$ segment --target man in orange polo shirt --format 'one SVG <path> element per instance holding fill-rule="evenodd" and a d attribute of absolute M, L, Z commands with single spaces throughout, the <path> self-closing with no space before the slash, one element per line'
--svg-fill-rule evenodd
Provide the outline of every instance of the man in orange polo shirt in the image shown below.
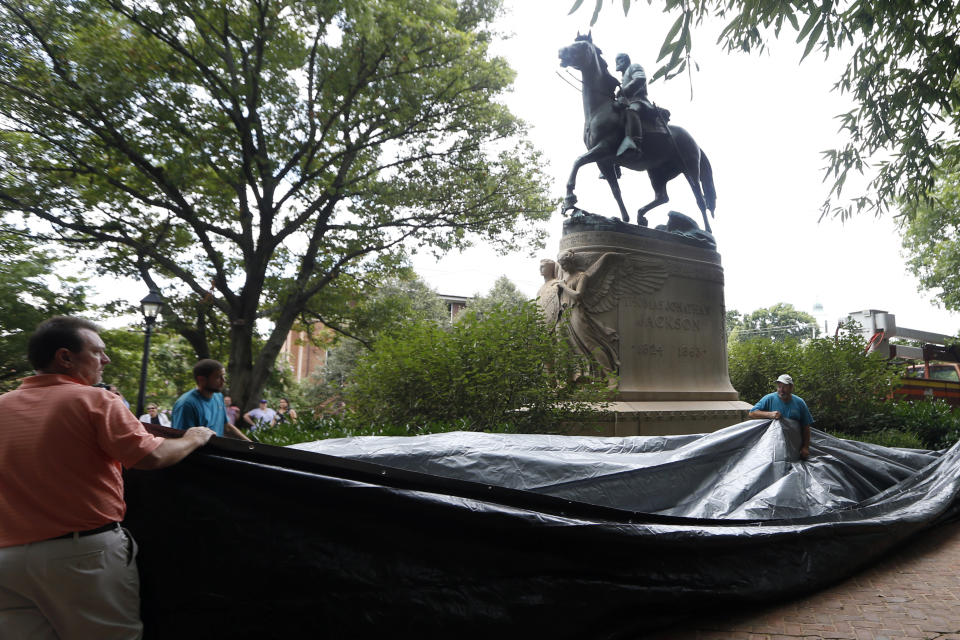
<path fill-rule="evenodd" d="M 153 470 L 174 464 L 207 442 L 214 432 L 201 426 L 188 430 L 178 439 L 162 439 L 149 434 L 116 395 L 96 386 L 109 359 L 97 325 L 78 317 L 54 317 L 40 324 L 29 340 L 28 355 L 38 374 L 25 379 L 19 388 L 0 397 L 0 638 L 113 639 L 139 638 L 143 632 L 139 611 L 139 579 L 135 562 L 136 546 L 129 533 L 118 525 L 127 510 L 123 496 L 122 467 Z"/>

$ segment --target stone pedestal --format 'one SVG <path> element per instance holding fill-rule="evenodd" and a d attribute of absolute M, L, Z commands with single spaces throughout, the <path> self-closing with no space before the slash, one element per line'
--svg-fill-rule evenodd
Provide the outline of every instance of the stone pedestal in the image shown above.
<path fill-rule="evenodd" d="M 566 435 L 621 436 L 676 435 L 706 433 L 747 420 L 747 414 L 753 405 L 735 400 L 721 401 L 709 400 L 703 401 L 676 401 L 611 402 L 596 421 L 564 424 L 561 430 Z"/>
<path fill-rule="evenodd" d="M 752 405 L 742 402 L 729 380 L 725 331 L 724 282 L 720 256 L 708 238 L 694 238 L 679 234 L 618 223 L 598 216 L 580 216 L 566 220 L 559 251 L 572 250 L 585 271 L 606 253 L 614 252 L 622 262 L 637 265 L 621 270 L 622 278 L 647 278 L 641 285 L 610 281 L 612 299 L 603 306 L 612 307 L 593 315 L 597 322 L 617 332 L 620 364 L 618 393 L 601 425 L 602 435 L 665 435 L 708 432 L 743 421 Z M 582 425 L 590 431 L 596 433 L 596 425 Z"/>

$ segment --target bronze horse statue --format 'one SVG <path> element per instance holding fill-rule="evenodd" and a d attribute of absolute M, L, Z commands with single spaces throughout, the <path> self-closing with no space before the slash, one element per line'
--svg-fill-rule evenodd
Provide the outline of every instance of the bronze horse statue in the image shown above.
<path fill-rule="evenodd" d="M 583 36 L 578 34 L 574 43 L 559 50 L 561 66 L 575 68 L 581 72 L 583 85 L 584 141 L 588 151 L 576 159 L 567 183 L 563 212 L 573 209 L 577 199 L 574 192 L 578 170 L 585 164 L 596 163 L 616 199 L 623 220 L 629 223 L 629 216 L 624 206 L 618 181 L 621 166 L 637 171 L 647 171 L 656 198 L 638 210 L 638 225 L 648 226 L 644 213 L 669 201 L 666 188 L 667 183 L 680 174 L 684 174 L 693 192 L 703 217 L 706 232 L 712 231 L 705 211 L 714 212 L 716 200 L 712 169 L 707 157 L 687 131 L 680 127 L 661 123 L 660 130 L 645 131 L 640 155 L 631 151 L 617 157 L 616 152 L 624 136 L 624 126 L 620 107 L 614 99 L 615 89 L 621 83 L 607 71 L 607 64 L 601 56 L 601 50 L 594 45 L 590 34 Z"/>

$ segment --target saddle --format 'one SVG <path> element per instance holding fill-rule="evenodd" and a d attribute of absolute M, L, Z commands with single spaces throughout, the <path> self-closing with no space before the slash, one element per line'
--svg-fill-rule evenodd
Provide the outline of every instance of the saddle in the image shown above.
<path fill-rule="evenodd" d="M 641 124 L 644 134 L 649 133 L 669 134 L 665 124 L 668 123 L 671 115 L 669 110 L 654 105 L 653 107 L 659 116 L 654 115 L 648 107 L 645 107 L 645 111 L 641 113 Z M 614 102 L 615 108 L 619 114 L 621 127 L 625 127 L 625 123 L 627 107 L 624 103 L 618 100 Z"/>
<path fill-rule="evenodd" d="M 644 134 L 650 133 L 667 134 L 668 132 L 667 128 L 662 124 L 660 120 L 652 121 L 641 119 L 641 124 Z"/>

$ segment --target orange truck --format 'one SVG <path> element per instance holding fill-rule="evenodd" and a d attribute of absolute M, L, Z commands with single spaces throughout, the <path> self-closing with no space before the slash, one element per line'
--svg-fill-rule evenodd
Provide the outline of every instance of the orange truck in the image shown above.
<path fill-rule="evenodd" d="M 890 359 L 922 361 L 922 364 L 909 365 L 899 387 L 893 390 L 894 399 L 925 400 L 942 399 L 954 406 L 960 406 L 960 346 L 956 345 L 957 337 L 898 327 L 893 314 L 878 309 L 849 313 L 847 321 L 856 321 L 860 326 L 864 336 L 868 339 L 867 354 L 874 353 Z M 918 342 L 923 346 L 912 346 L 889 343 L 890 338 L 904 338 Z"/>
<path fill-rule="evenodd" d="M 908 367 L 900 386 L 894 389 L 893 393 L 895 398 L 913 400 L 930 400 L 938 398 L 942 399 L 954 406 L 960 406 L 960 363 L 930 362 L 923 365 L 916 365 Z"/>

